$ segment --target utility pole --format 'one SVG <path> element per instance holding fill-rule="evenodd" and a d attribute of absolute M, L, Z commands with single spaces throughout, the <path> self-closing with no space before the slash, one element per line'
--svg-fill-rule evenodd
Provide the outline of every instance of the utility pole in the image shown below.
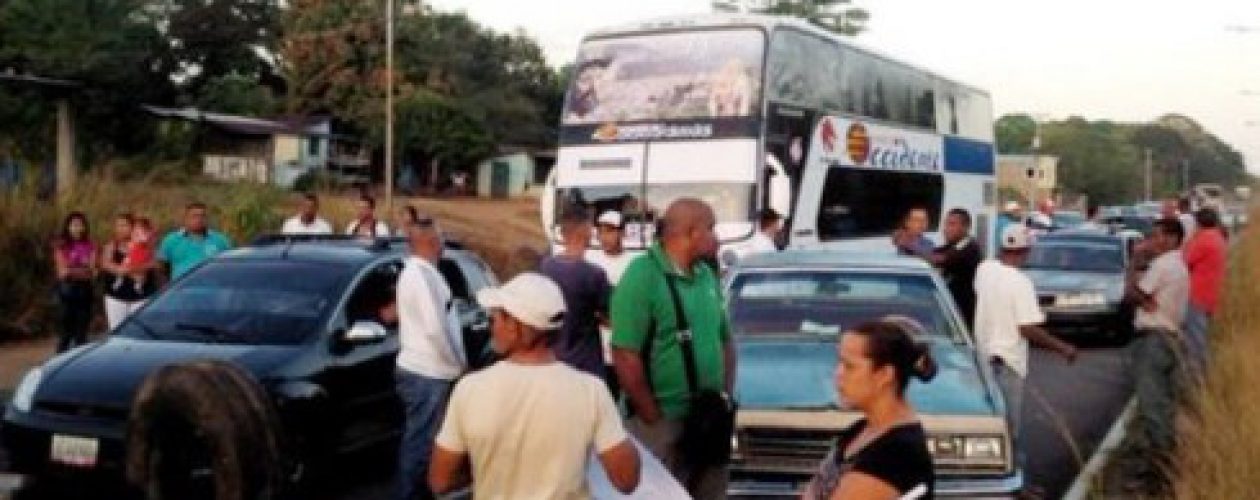
<path fill-rule="evenodd" d="M 385 152 L 384 156 L 385 168 L 385 185 L 387 214 L 393 214 L 394 177 L 393 152 L 394 132 L 393 128 L 394 120 L 393 91 L 394 83 L 394 0 L 386 0 L 386 94 L 385 103 L 386 109 Z"/>
<path fill-rule="evenodd" d="M 1144 171 L 1145 201 L 1151 201 L 1152 197 L 1152 152 L 1151 148 L 1145 148 L 1145 162 Z"/>

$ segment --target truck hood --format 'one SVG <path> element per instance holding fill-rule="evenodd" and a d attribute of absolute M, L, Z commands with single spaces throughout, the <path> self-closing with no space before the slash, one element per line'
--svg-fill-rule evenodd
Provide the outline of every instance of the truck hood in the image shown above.
<path fill-rule="evenodd" d="M 89 346 L 49 366 L 37 390 L 35 398 L 36 404 L 53 403 L 126 411 L 130 406 L 134 393 L 145 378 L 156 369 L 169 364 L 198 359 L 214 359 L 235 362 L 261 380 L 265 378 L 280 365 L 293 358 L 298 347 L 287 346 L 232 345 L 132 339 L 121 337 L 111 337 L 105 340 Z"/>
<path fill-rule="evenodd" d="M 752 410 L 807 410 L 836 409 L 840 407 L 834 380 L 837 358 L 834 340 L 800 339 L 750 339 L 746 337 L 740 340 L 736 397 L 742 408 Z M 937 376 L 927 383 L 912 381 L 907 391 L 907 396 L 917 412 L 929 414 L 972 415 L 992 415 L 997 413 L 996 405 L 968 347 L 943 341 L 932 344 L 932 353 L 939 369 Z"/>

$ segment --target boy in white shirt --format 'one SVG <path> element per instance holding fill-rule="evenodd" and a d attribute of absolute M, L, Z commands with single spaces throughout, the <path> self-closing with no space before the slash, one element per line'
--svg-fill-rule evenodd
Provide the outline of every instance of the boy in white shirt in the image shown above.
<path fill-rule="evenodd" d="M 525 498 L 582 499 L 591 497 L 586 478 L 586 463 L 593 449 L 614 487 L 625 494 L 634 491 L 639 482 L 640 466 L 638 452 L 622 426 L 617 409 L 600 379 L 557 361 L 547 341 L 562 324 L 566 305 L 560 288 L 545 276 L 527 271 L 500 288 L 478 291 L 477 300 L 492 313 L 492 341 L 495 350 L 505 358 L 488 368 L 464 377 L 453 390 L 444 424 L 436 439 L 429 479 L 430 488 L 439 495 L 458 489 L 471 479 L 474 498 L 495 500 Z M 471 477 L 460 472 L 467 466 L 471 466 Z"/>

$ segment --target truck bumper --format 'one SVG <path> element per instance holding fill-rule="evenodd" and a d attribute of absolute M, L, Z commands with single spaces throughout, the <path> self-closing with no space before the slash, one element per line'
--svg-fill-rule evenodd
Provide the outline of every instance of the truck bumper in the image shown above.
<path fill-rule="evenodd" d="M 1016 471 L 1013 475 L 997 477 L 937 477 L 935 494 L 937 498 L 1001 499 L 1015 498 L 1024 485 L 1024 479 L 1021 471 Z M 808 479 L 803 482 L 739 479 L 731 481 L 728 491 L 729 498 L 737 499 L 742 498 L 798 498 L 808 485 Z"/>

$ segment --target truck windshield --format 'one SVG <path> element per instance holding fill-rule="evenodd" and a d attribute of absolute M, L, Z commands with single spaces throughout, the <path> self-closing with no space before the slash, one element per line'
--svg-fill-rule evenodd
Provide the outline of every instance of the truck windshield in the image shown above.
<path fill-rule="evenodd" d="M 765 37 L 761 32 L 750 29 L 678 32 L 592 40 L 584 43 L 580 51 L 563 118 L 564 125 L 651 120 L 732 117 L 747 117 L 758 113 Z"/>

